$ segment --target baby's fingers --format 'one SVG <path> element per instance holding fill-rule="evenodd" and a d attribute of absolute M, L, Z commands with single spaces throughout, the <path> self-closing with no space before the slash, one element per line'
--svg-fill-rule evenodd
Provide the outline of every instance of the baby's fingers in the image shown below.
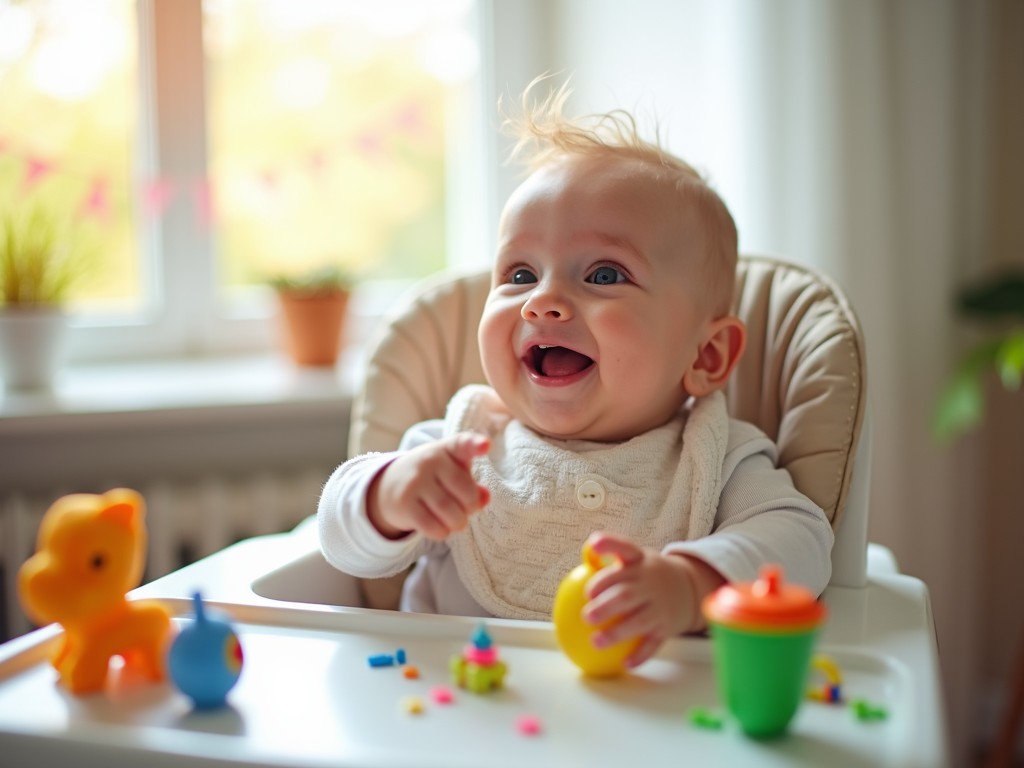
<path fill-rule="evenodd" d="M 489 450 L 489 442 L 486 437 L 475 433 L 461 433 L 445 440 L 444 455 L 448 460 L 438 462 L 432 484 L 425 488 L 420 500 L 436 525 L 424 525 L 420 530 L 430 538 L 444 538 L 451 533 L 464 529 L 468 523 L 468 517 L 483 507 L 489 499 L 488 490 L 476 482 L 470 470 L 472 457 Z"/>
<path fill-rule="evenodd" d="M 617 615 L 606 623 L 598 623 L 602 628 L 594 634 L 592 639 L 595 647 L 603 648 L 622 642 L 654 638 L 656 641 L 652 648 L 656 649 L 665 636 L 664 628 L 656 612 L 650 604 L 643 604 L 632 610 Z M 632 657 L 640 659 L 642 648 L 638 647 Z M 591 620 L 590 610 L 585 609 L 586 619 Z"/>
<path fill-rule="evenodd" d="M 430 505 L 426 500 L 420 500 L 420 511 L 414 517 L 412 528 L 430 540 L 441 541 L 445 539 L 452 532 L 447 519 L 447 515 L 440 511 L 439 507 Z"/>
<path fill-rule="evenodd" d="M 626 663 L 628 667 L 633 668 L 637 667 L 655 655 L 658 650 L 664 641 L 663 638 L 648 635 L 643 637 L 638 646 L 627 659 Z"/>
<path fill-rule="evenodd" d="M 646 633 L 655 626 L 651 618 L 650 599 L 639 593 L 634 583 L 624 583 L 613 586 L 587 602 L 583 609 L 583 619 L 593 626 L 603 628 L 597 634 L 605 644 L 610 644 Z"/>
<path fill-rule="evenodd" d="M 487 490 L 478 485 L 471 477 L 459 477 L 446 484 L 440 478 L 437 491 L 428 503 L 431 514 L 444 526 L 446 534 L 463 530 L 468 523 L 469 516 L 478 511 L 485 505 L 488 498 Z"/>
<path fill-rule="evenodd" d="M 488 437 L 476 432 L 461 432 L 451 437 L 446 440 L 446 450 L 448 454 L 457 464 L 466 469 L 470 469 L 473 458 L 486 454 L 490 449 L 490 441 Z"/>

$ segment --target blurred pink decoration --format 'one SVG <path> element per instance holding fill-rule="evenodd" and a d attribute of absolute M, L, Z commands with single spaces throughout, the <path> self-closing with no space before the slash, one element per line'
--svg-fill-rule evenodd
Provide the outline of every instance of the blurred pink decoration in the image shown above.
<path fill-rule="evenodd" d="M 378 158 L 382 155 L 382 143 L 379 138 L 375 133 L 365 132 L 357 136 L 355 140 L 355 145 L 359 152 L 369 157 Z"/>
<path fill-rule="evenodd" d="M 314 176 L 321 176 L 326 169 L 328 163 L 326 153 L 321 149 L 317 149 L 310 152 L 307 158 L 307 163 L 310 171 Z"/>
<path fill-rule="evenodd" d="M 423 118 L 423 113 L 419 104 L 411 103 L 402 107 L 396 115 L 395 122 L 398 128 L 407 134 L 416 138 L 422 138 L 426 133 L 426 127 Z"/>
<path fill-rule="evenodd" d="M 174 196 L 177 190 L 174 182 L 168 179 L 157 178 L 144 183 L 142 187 L 142 204 L 146 215 L 152 218 L 158 218 L 162 217 Z"/>
<path fill-rule="evenodd" d="M 81 208 L 81 214 L 91 216 L 104 222 L 108 221 L 110 216 L 109 181 L 106 177 L 98 176 L 92 180 L 89 190 Z"/>
<path fill-rule="evenodd" d="M 53 171 L 55 166 L 52 162 L 36 157 L 27 157 L 25 160 L 26 165 L 25 172 L 22 183 L 22 190 L 26 192 L 31 189 Z"/>

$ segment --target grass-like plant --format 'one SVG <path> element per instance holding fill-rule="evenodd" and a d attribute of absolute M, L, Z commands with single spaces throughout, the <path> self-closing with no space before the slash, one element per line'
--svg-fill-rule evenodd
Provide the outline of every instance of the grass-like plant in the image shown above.
<path fill-rule="evenodd" d="M 70 291 L 88 269 L 87 258 L 72 236 L 65 236 L 56 219 L 38 207 L 23 213 L 9 212 L 0 217 L 0 304 L 7 306 L 60 306 L 66 301 Z"/>
<path fill-rule="evenodd" d="M 1006 273 L 967 289 L 959 297 L 958 308 L 961 315 L 986 321 L 992 328 L 989 337 L 970 350 L 960 363 L 939 399 L 933 419 L 934 430 L 941 439 L 952 438 L 979 425 L 985 414 L 985 381 L 993 372 L 1007 391 L 1019 391 L 1024 380 L 1024 273 Z"/>
<path fill-rule="evenodd" d="M 268 281 L 271 286 L 280 292 L 297 293 L 305 295 L 321 295 L 339 292 L 347 292 L 352 289 L 354 281 L 352 276 L 340 267 L 328 266 L 297 275 L 279 275 L 271 277 Z"/>

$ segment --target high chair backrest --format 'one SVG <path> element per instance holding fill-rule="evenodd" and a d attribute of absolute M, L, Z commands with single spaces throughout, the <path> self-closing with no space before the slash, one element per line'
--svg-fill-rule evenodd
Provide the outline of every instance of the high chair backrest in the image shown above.
<path fill-rule="evenodd" d="M 726 394 L 731 415 L 757 425 L 779 445 L 779 464 L 790 472 L 796 487 L 822 507 L 836 531 L 831 585 L 862 586 L 866 582 L 868 453 L 869 442 L 866 430 L 866 362 L 862 331 L 848 300 L 830 279 L 806 267 L 767 257 L 742 255 L 739 261 L 733 311 L 748 326 L 748 346 L 730 381 Z M 439 276 L 425 282 L 390 318 L 371 345 L 363 387 L 354 402 L 348 455 L 396 449 L 406 428 L 419 421 L 443 417 L 448 400 L 463 384 L 485 382 L 477 342 L 477 326 L 490 285 L 490 272 Z M 369 602 L 380 608 L 394 601 L 394 590 L 385 588 L 376 600 L 371 589 Z"/>

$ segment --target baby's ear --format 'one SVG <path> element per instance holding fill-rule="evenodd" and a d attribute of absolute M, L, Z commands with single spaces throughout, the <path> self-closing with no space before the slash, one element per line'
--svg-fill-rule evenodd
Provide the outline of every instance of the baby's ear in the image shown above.
<path fill-rule="evenodd" d="M 741 356 L 746 345 L 746 327 L 739 318 L 732 316 L 725 316 L 712 321 L 708 334 L 700 347 L 695 361 L 684 375 L 683 384 L 687 394 L 697 397 L 701 397 L 723 388 Z"/>

